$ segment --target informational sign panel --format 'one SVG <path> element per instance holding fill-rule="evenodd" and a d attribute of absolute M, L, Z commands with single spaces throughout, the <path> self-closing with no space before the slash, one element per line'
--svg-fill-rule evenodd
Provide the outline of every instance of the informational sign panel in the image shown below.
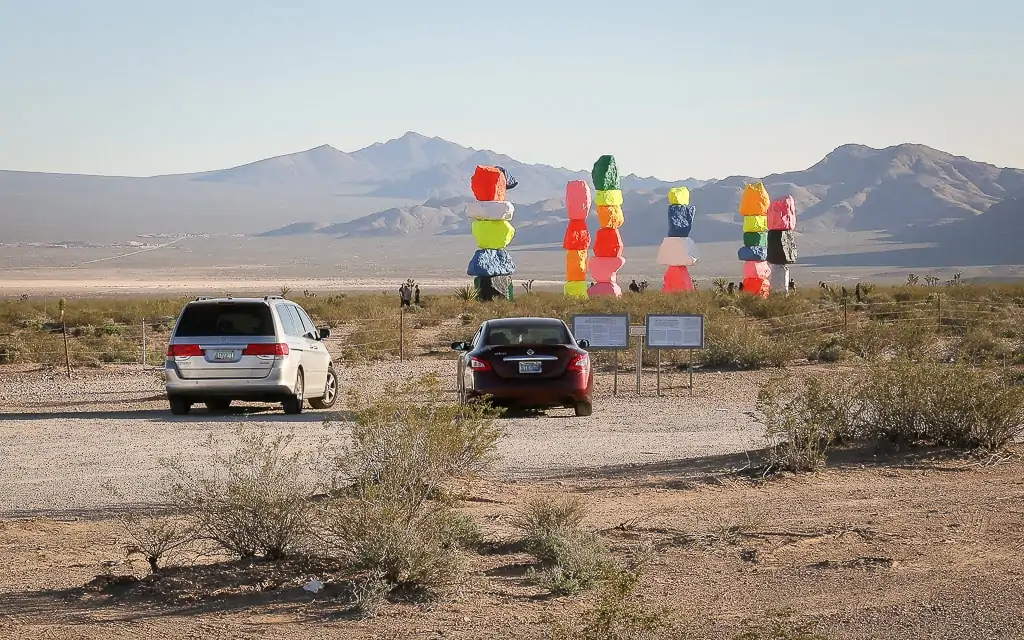
<path fill-rule="evenodd" d="M 704 315 L 648 315 L 646 319 L 646 347 L 653 349 L 704 349 Z"/>
<path fill-rule="evenodd" d="M 600 315 L 573 315 L 572 320 L 572 332 L 577 341 L 586 339 L 590 344 L 587 350 L 623 350 L 629 348 L 629 319 L 627 314 L 605 314 Z"/>

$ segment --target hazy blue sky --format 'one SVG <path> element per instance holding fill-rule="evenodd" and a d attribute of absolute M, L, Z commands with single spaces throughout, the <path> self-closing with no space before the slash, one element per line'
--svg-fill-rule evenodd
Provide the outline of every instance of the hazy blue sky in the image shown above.
<path fill-rule="evenodd" d="M 910 140 L 999 165 L 1024 167 L 1024 37 L 1024 2 L 1017 0 L 702 1 L 496 0 L 491 2 L 306 0 L 278 1 L 0 0 L 0 169 L 133 175 L 210 170 L 327 144 L 349 151 L 413 131 L 504 153 L 523 161 L 588 169 L 598 154 L 615 153 L 624 171 L 667 178 L 757 175 L 807 167 L 837 146 L 851 141 L 880 147 Z"/>

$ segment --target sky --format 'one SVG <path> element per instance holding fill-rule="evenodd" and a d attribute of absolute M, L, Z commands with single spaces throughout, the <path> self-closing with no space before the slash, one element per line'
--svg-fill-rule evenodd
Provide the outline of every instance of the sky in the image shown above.
<path fill-rule="evenodd" d="M 349 152 L 411 131 L 509 155 L 520 161 L 584 169 L 603 153 L 615 154 L 622 171 L 668 179 L 754 176 L 809 167 L 839 145 L 857 143 L 880 147 L 912 141 L 1001 166 L 1024 167 L 1024 84 L 1019 79 L 1024 61 L 1024 2 L 1017 0 L 702 1 L 502 0 L 493 2 L 306 0 L 177 0 L 168 3 L 131 0 L 0 0 L 0 169 L 137 176 L 215 170 L 327 144 Z"/>

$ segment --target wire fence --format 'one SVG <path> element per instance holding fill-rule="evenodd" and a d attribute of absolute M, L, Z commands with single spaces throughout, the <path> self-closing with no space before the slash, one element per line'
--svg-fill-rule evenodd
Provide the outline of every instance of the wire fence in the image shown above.
<path fill-rule="evenodd" d="M 1020 344 L 1024 331 L 1024 307 L 1014 304 L 950 300 L 937 296 L 931 300 L 871 302 L 825 301 L 820 309 L 770 318 L 714 316 L 707 323 L 742 322 L 747 328 L 771 338 L 797 343 L 829 336 L 847 336 L 851 340 L 859 334 L 884 334 L 886 330 L 933 336 L 938 339 L 965 338 L 974 330 L 988 331 L 994 339 L 1010 345 L 1003 352 L 1013 354 L 1023 351 Z M 108 364 L 134 364 L 152 367 L 163 365 L 174 317 L 162 317 L 130 323 L 70 326 L 52 322 L 0 332 L 0 364 L 35 364 L 67 367 L 93 367 Z M 450 353 L 447 347 L 451 341 L 467 339 L 476 329 L 475 322 L 469 325 L 457 318 L 428 321 L 424 314 L 409 313 L 402 309 L 386 309 L 369 316 L 335 322 L 326 344 L 337 361 L 405 360 L 412 357 Z M 635 367 L 633 350 L 623 351 L 618 359 L 622 367 Z M 610 354 L 597 354 L 596 361 L 610 360 Z"/>

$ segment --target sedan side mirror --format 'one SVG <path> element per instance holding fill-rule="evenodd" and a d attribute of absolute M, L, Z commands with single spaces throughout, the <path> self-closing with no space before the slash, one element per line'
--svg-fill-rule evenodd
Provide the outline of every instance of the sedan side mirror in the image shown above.
<path fill-rule="evenodd" d="M 318 329 L 320 341 L 325 340 L 330 337 L 331 333 L 329 327 L 322 327 Z"/>
<path fill-rule="evenodd" d="M 590 347 L 590 343 L 589 341 L 585 339 L 580 339 L 577 343 L 580 348 L 585 349 L 589 348 Z"/>
<path fill-rule="evenodd" d="M 451 348 L 456 351 L 464 352 L 470 350 L 470 346 L 465 342 L 454 342 L 451 344 Z"/>

